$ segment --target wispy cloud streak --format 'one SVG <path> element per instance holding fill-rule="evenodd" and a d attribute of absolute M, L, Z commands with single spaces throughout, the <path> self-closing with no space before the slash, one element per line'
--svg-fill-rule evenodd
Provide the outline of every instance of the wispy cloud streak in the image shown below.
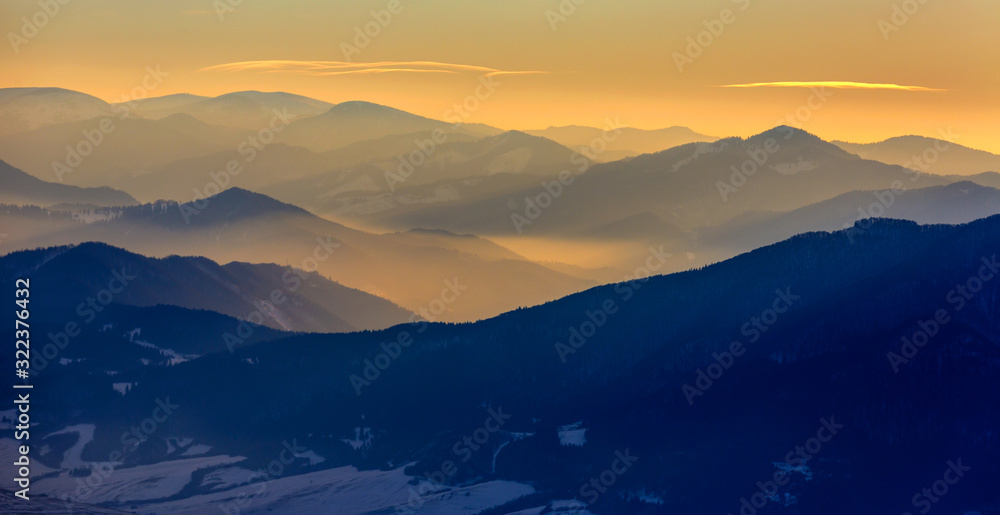
<path fill-rule="evenodd" d="M 232 72 L 255 71 L 263 73 L 291 73 L 315 76 L 329 76 L 357 74 L 404 73 L 446 73 L 450 74 L 475 73 L 487 76 L 504 75 L 543 74 L 548 73 L 543 71 L 510 71 L 480 66 L 459 64 L 443 63 L 431 61 L 388 61 L 367 63 L 336 61 L 265 60 L 227 63 L 211 66 L 198 70 L 205 72 Z"/>
<path fill-rule="evenodd" d="M 917 86 L 911 86 L 886 83 L 872 83 L 841 81 L 789 81 L 787 82 L 767 82 L 755 83 L 722 85 L 717 87 L 728 88 L 801 88 L 822 87 L 838 89 L 864 89 L 887 90 L 914 91 L 945 91 L 947 90 Z"/>

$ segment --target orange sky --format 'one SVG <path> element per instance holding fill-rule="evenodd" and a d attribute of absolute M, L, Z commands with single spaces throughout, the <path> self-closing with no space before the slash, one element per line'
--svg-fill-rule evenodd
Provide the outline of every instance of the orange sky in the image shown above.
<path fill-rule="evenodd" d="M 210 96 L 240 90 L 288 91 L 329 101 L 368 100 L 436 118 L 475 92 L 480 75 L 491 72 L 498 88 L 471 115 L 470 120 L 510 129 L 572 124 L 602 126 L 608 117 L 642 129 L 684 125 L 711 136 L 748 135 L 769 128 L 792 113 L 793 123 L 828 139 L 871 141 L 902 134 L 934 135 L 948 127 L 961 136 L 958 143 L 1000 153 L 1000 104 L 994 99 L 1000 83 L 1000 8 L 994 0 L 927 0 L 904 19 L 893 8 L 918 5 L 917 0 L 670 0 L 390 0 L 356 1 L 290 0 L 175 0 L 160 2 L 128 0 L 69 1 L 55 16 L 40 15 L 37 2 L 4 2 L 0 7 L 0 24 L 9 41 L 0 52 L 0 87 L 55 86 L 82 91 L 113 102 L 140 83 L 146 66 L 157 65 L 170 75 L 153 95 L 187 92 Z M 717 86 L 796 81 L 839 81 L 921 87 L 929 90 L 841 88 L 816 109 L 804 108 L 812 92 L 805 87 L 757 87 L 723 88 Z M 344 47 L 373 19 L 372 12 L 395 9 L 368 44 L 347 56 L 355 66 L 344 69 Z M 676 54 L 685 54 L 691 38 L 711 28 L 719 33 L 678 71 Z M 48 21 L 31 37 L 14 44 L 10 39 L 24 29 L 23 17 Z M 219 66 L 242 61 L 288 61 L 279 66 L 261 64 L 242 70 Z M 216 7 L 239 3 L 219 16 Z"/>

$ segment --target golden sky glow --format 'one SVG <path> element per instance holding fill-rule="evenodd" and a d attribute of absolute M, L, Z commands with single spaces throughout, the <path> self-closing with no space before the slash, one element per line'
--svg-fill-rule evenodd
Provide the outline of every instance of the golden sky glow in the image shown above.
<path fill-rule="evenodd" d="M 1000 85 L 1000 9 L 994 0 L 927 0 L 914 13 L 894 16 L 894 0 L 803 1 L 799 0 L 585 0 L 570 11 L 573 0 L 282 0 L 172 0 L 168 2 L 127 0 L 80 0 L 68 3 L 15 52 L 11 40 L 40 9 L 35 1 L 0 3 L 0 26 L 8 43 L 0 51 L 0 87 L 55 86 L 86 92 L 110 101 L 119 100 L 143 80 L 145 67 L 159 65 L 169 76 L 153 95 L 187 92 L 212 96 L 239 90 L 286 91 L 332 102 L 368 100 L 436 118 L 474 92 L 481 75 L 491 75 L 498 87 L 469 120 L 509 129 L 572 124 L 603 126 L 609 118 L 643 129 L 682 125 L 712 136 L 749 135 L 788 121 L 830 140 L 873 141 L 900 134 L 934 135 L 949 127 L 962 138 L 956 142 L 1000 153 L 1000 104 L 995 97 Z M 836 92 L 821 107 L 799 117 L 813 87 L 825 85 Z M 678 67 L 678 54 L 690 60 Z M 368 28 L 374 37 L 357 35 Z"/>

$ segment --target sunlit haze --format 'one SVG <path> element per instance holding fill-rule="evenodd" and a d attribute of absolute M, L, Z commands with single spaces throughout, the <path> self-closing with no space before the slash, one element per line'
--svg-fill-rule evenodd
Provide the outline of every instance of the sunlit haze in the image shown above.
<path fill-rule="evenodd" d="M 108 101 L 118 101 L 142 80 L 148 65 L 170 74 L 153 96 L 186 92 L 208 96 L 243 90 L 284 91 L 332 102 L 365 100 L 436 118 L 474 92 L 481 76 L 489 73 L 499 89 L 468 119 L 506 129 L 533 129 L 574 124 L 603 127 L 609 118 L 629 126 L 649 129 L 680 125 L 714 136 L 749 136 L 785 121 L 827 138 L 866 143 L 904 134 L 936 136 L 949 126 L 965 145 L 1000 153 L 1000 131 L 995 93 L 1000 87 L 1000 12 L 993 0 L 927 1 L 909 15 L 889 1 L 796 2 L 777 0 L 584 1 L 530 0 L 403 0 L 397 5 L 387 1 L 253 0 L 138 2 L 127 0 L 69 2 L 37 36 L 0 55 L 0 87 L 54 86 L 85 92 Z M 39 9 L 35 2 L 4 2 L 0 8 L 3 32 L 21 35 L 24 21 Z M 775 83 L 818 83 L 834 93 L 825 105 L 802 120 L 794 115 L 811 94 L 805 87 L 773 87 Z M 833 83 L 855 83 L 858 87 L 832 89 Z M 358 38 L 368 24 L 375 38 Z"/>

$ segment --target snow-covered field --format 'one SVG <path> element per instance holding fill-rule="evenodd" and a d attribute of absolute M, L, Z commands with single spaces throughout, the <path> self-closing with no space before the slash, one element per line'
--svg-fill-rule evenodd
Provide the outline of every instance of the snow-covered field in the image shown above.
<path fill-rule="evenodd" d="M 506 515 L 541 515 L 542 512 L 566 515 L 594 515 L 587 508 L 586 504 L 577 500 L 557 500 L 546 505 L 510 513 Z"/>
<path fill-rule="evenodd" d="M 242 514 L 324 513 L 353 514 L 426 513 L 475 514 L 535 492 L 533 486 L 509 481 L 493 481 L 458 487 L 440 486 L 429 492 L 421 487 L 428 485 L 404 473 L 405 465 L 389 470 L 359 470 L 350 466 L 323 470 L 292 476 L 265 477 L 241 464 L 246 458 L 226 455 L 207 456 L 212 447 L 184 438 L 170 437 L 166 439 L 171 448 L 184 450 L 177 459 L 127 468 L 115 468 L 118 463 L 89 463 L 82 459 L 83 449 L 94 439 L 95 425 L 81 424 L 67 427 L 47 435 L 74 434 L 79 438 L 62 454 L 58 470 L 53 470 L 35 461 L 33 467 L 32 495 L 72 501 L 147 514 L 197 514 L 225 512 Z M 17 452 L 15 440 L 0 438 L 0 460 L 11 462 Z M 311 451 L 298 457 L 308 459 L 311 465 L 322 463 L 325 458 Z M 0 413 L 5 424 L 10 425 L 11 412 Z M 79 478 L 80 468 L 91 468 L 91 474 Z M 176 498 L 183 493 L 188 494 L 201 491 L 183 499 Z M 202 479 L 197 472 L 208 470 Z M 512 435 L 512 441 L 525 435 Z M 363 440 L 363 432 L 359 431 L 358 440 Z"/>
<path fill-rule="evenodd" d="M 68 495 L 77 500 L 95 504 L 108 503 L 120 504 L 124 506 L 139 501 L 146 501 L 166 498 L 180 493 L 183 488 L 192 481 L 192 475 L 196 470 L 242 461 L 244 458 L 227 456 L 212 456 L 168 461 L 135 467 L 102 471 L 96 470 L 87 478 L 73 477 L 64 472 L 58 476 L 37 480 L 32 486 L 32 491 L 58 498 Z M 84 479 L 91 479 L 93 484 L 84 483 Z"/>
<path fill-rule="evenodd" d="M 218 513 L 221 505 L 231 507 L 231 513 L 249 514 L 336 513 L 340 515 L 358 515 L 372 513 L 436 513 L 473 514 L 535 492 L 531 486 L 507 481 L 495 481 L 459 488 L 445 488 L 422 497 L 416 493 L 416 486 L 410 483 L 413 478 L 405 474 L 402 467 L 386 471 L 360 471 L 353 467 L 342 467 L 289 477 L 280 477 L 219 492 L 194 496 L 181 500 L 141 506 L 140 513 L 156 513 L 187 514 Z M 228 480 L 238 484 L 249 478 L 249 470 L 234 468 L 212 474 L 210 482 L 214 488 L 221 488 Z"/>

